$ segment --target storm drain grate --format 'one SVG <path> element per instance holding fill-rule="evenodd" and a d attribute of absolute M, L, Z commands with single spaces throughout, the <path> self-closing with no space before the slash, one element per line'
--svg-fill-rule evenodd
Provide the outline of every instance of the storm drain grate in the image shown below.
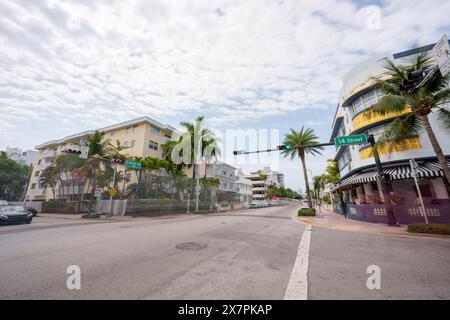
<path fill-rule="evenodd" d="M 181 243 L 176 245 L 176 248 L 182 250 L 187 250 L 196 251 L 204 249 L 208 246 L 207 244 L 203 244 L 194 242 L 184 242 L 186 243 Z"/>

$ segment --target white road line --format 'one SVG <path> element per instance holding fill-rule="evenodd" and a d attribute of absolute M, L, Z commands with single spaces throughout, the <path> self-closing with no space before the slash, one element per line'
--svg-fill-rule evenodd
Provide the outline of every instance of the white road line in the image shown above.
<path fill-rule="evenodd" d="M 312 225 L 306 225 L 303 235 L 298 248 L 297 255 L 296 259 L 289 282 L 286 291 L 284 298 L 286 300 L 307 300 L 308 283 L 307 278 L 309 259 L 309 251 L 311 235 Z"/>

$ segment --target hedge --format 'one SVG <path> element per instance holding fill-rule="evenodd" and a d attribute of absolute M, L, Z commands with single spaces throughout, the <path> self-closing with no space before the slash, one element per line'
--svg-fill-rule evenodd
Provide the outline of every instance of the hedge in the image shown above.
<path fill-rule="evenodd" d="M 298 216 L 315 216 L 315 209 L 311 210 L 307 208 L 302 208 L 298 210 Z"/>
<path fill-rule="evenodd" d="M 50 200 L 42 203 L 42 212 L 45 213 L 75 213 L 75 207 L 74 203 L 61 200 Z"/>
<path fill-rule="evenodd" d="M 407 231 L 413 233 L 424 233 L 433 234 L 450 235 L 450 224 L 432 224 L 419 223 L 415 224 L 412 224 L 408 225 Z"/>

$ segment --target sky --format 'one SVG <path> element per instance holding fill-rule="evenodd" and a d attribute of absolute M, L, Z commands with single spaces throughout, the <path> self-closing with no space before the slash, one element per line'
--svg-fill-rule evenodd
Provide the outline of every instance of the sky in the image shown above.
<path fill-rule="evenodd" d="M 287 0 L 203 0 L 57 1 L 0 0 L 0 151 L 7 146 L 29 149 L 46 141 L 146 115 L 166 124 L 179 127 L 180 121 L 189 121 L 200 115 L 205 115 L 205 126 L 224 132 L 231 129 L 270 130 L 277 133 L 279 141 L 269 141 L 270 147 L 277 146 L 291 127 L 297 130 L 304 126 L 314 129 L 320 141 L 329 142 L 332 122 L 344 76 L 353 66 L 379 52 L 396 52 L 436 42 L 450 27 L 450 0 L 403 0 L 379 1 L 321 0 L 317 1 Z M 305 188 L 299 161 L 280 158 L 278 153 L 260 166 L 272 164 L 286 175 L 286 184 L 296 190 Z M 325 148 L 322 156 L 306 159 L 313 175 L 320 174 L 335 148 Z M 255 169 L 250 165 L 243 165 L 244 170 Z"/>

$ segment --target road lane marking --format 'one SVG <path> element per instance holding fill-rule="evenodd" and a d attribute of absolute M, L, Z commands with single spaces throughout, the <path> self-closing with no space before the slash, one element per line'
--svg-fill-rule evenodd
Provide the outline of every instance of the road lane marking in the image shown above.
<path fill-rule="evenodd" d="M 289 282 L 286 291 L 284 298 L 286 300 L 307 300 L 307 295 L 308 283 L 307 278 L 309 259 L 309 252 L 311 237 L 312 225 L 306 225 L 304 230 L 303 235 L 298 248 L 297 255 L 296 259 Z"/>

